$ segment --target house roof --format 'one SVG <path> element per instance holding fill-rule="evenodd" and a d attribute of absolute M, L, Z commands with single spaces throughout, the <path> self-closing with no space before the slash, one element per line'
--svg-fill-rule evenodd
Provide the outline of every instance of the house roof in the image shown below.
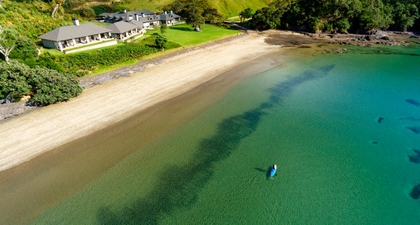
<path fill-rule="evenodd" d="M 109 27 L 108 25 L 108 29 L 112 30 L 111 33 L 113 33 L 120 34 L 137 28 L 139 26 L 137 26 L 132 23 L 124 22 L 125 21 L 121 21 L 110 25 Z"/>
<path fill-rule="evenodd" d="M 172 13 L 166 13 L 159 15 L 157 15 L 153 12 L 148 10 L 141 10 L 137 11 L 124 12 L 110 13 L 103 13 L 98 16 L 100 16 L 108 20 L 118 21 L 123 20 L 129 21 L 130 20 L 135 20 L 137 14 L 139 21 L 145 22 L 150 21 L 150 22 L 155 21 L 162 20 L 166 21 L 171 20 L 178 18 L 180 18 L 180 16 Z"/>
<path fill-rule="evenodd" d="M 134 20 L 130 20 L 132 21 L 129 21 L 129 23 L 134 24 L 137 28 L 142 29 L 143 27 L 143 22 Z"/>
<path fill-rule="evenodd" d="M 78 26 L 74 25 L 68 26 L 63 26 L 55 29 L 47 33 L 40 36 L 38 37 L 41 39 L 55 41 L 60 41 L 89 36 L 92 35 L 111 32 L 111 30 L 110 29 L 95 25 L 90 23 L 85 23 L 87 24 L 82 24 Z"/>
<path fill-rule="evenodd" d="M 140 10 L 136 11 L 125 12 L 107 13 L 103 13 L 98 15 L 107 19 L 114 20 L 128 20 L 130 16 L 131 17 L 134 19 L 135 15 L 141 16 L 142 14 L 145 15 L 153 15 L 154 13 L 154 12 L 147 10 Z"/>
<path fill-rule="evenodd" d="M 160 16 L 160 20 L 162 20 L 166 21 L 175 19 L 180 18 L 180 16 L 176 14 L 170 13 L 168 14 L 161 14 Z"/>

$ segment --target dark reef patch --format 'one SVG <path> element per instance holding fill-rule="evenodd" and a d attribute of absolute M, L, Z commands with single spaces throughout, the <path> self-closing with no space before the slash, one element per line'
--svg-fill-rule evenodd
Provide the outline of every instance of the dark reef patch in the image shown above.
<path fill-rule="evenodd" d="M 400 120 L 416 121 L 420 121 L 420 118 L 410 117 L 401 117 Z"/>
<path fill-rule="evenodd" d="M 414 187 L 413 188 L 410 194 L 410 196 L 414 199 L 419 199 L 420 195 L 420 184 L 419 184 Z"/>
<path fill-rule="evenodd" d="M 263 103 L 258 107 L 252 110 L 225 119 L 218 124 L 216 132 L 213 136 L 204 139 L 199 142 L 195 153 L 191 160 L 186 164 L 182 166 L 169 166 L 159 176 L 158 182 L 149 194 L 144 197 L 134 201 L 130 204 L 120 210 L 116 211 L 111 210 L 110 207 L 104 206 L 97 212 L 97 218 L 100 224 L 158 224 L 160 218 L 165 215 L 169 214 L 179 207 L 191 207 L 197 200 L 198 194 L 212 176 L 214 172 L 214 168 L 216 163 L 227 158 L 238 146 L 242 139 L 246 138 L 256 130 L 263 116 L 268 113 L 263 111 L 269 109 L 283 102 L 286 97 L 301 83 L 325 76 L 335 66 L 327 66 L 312 69 L 304 72 L 301 76 L 291 77 L 287 80 L 279 83 L 269 89 L 270 95 L 269 100 Z M 257 170 L 266 171 L 262 169 L 257 168 Z"/>
<path fill-rule="evenodd" d="M 420 126 L 412 126 L 408 127 L 405 127 L 408 129 L 417 134 L 420 134 Z"/>
<path fill-rule="evenodd" d="M 420 106 L 420 102 L 417 101 L 412 99 L 405 99 L 405 101 L 411 104 L 416 106 Z"/>
<path fill-rule="evenodd" d="M 420 164 L 420 150 L 414 149 L 412 150 L 416 153 L 412 155 L 409 155 L 409 158 L 410 162 L 417 163 L 415 164 Z"/>

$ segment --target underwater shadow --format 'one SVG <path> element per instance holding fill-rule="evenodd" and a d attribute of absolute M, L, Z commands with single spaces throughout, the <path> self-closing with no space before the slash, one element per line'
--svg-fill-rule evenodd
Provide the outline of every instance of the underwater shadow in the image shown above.
<path fill-rule="evenodd" d="M 416 153 L 412 155 L 409 155 L 409 161 L 417 164 L 420 164 L 420 150 L 414 149 L 412 150 Z"/>
<path fill-rule="evenodd" d="M 405 99 L 406 102 L 415 106 L 420 106 L 420 102 L 417 101 L 412 99 Z"/>
<path fill-rule="evenodd" d="M 238 146 L 241 140 L 252 134 L 257 128 L 263 116 L 268 114 L 265 110 L 281 103 L 293 90 L 298 85 L 304 82 L 325 76 L 335 66 L 326 66 L 312 69 L 304 72 L 301 76 L 291 77 L 287 80 L 280 83 L 269 89 L 270 97 L 268 101 L 263 103 L 258 107 L 246 112 L 225 119 L 218 124 L 215 134 L 200 141 L 192 158 L 188 163 L 182 166 L 170 166 L 163 171 L 159 176 L 158 180 L 151 192 L 144 197 L 136 200 L 119 210 L 113 211 L 110 207 L 104 206 L 99 209 L 97 213 L 97 219 L 100 224 L 157 224 L 162 217 L 171 213 L 176 209 L 183 207 L 188 208 L 197 202 L 198 194 L 212 176 L 214 172 L 214 168 L 216 163 L 227 158 Z M 269 176 L 269 170 L 254 168 L 257 170 L 265 173 Z"/>
<path fill-rule="evenodd" d="M 420 184 L 419 184 L 415 186 L 414 186 L 410 194 L 411 197 L 416 200 L 420 198 Z"/>

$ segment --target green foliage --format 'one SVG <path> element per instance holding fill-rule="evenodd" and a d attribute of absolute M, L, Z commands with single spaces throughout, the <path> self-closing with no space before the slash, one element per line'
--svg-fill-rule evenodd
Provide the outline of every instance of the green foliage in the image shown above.
<path fill-rule="evenodd" d="M 88 7 L 84 7 L 81 11 L 81 16 L 88 18 L 94 18 L 96 15 L 95 11 L 92 8 Z"/>
<path fill-rule="evenodd" d="M 20 2 L 11 2 L 3 4 L 4 8 L 0 8 L 0 23 L 10 28 L 17 30 L 19 34 L 19 36 L 23 36 L 28 38 L 34 42 L 38 41 L 38 36 L 48 32 L 60 26 L 67 25 L 71 24 L 71 15 L 69 19 L 67 15 L 60 17 L 56 17 L 55 19 L 51 19 L 52 7 L 47 2 L 41 1 L 35 1 L 31 4 L 25 3 L 26 1 Z"/>
<path fill-rule="evenodd" d="M 254 13 L 252 9 L 251 8 L 247 8 L 245 9 L 239 13 L 239 15 L 242 23 L 245 19 L 251 18 Z"/>
<path fill-rule="evenodd" d="M 93 6 L 92 9 L 93 9 L 95 14 L 98 15 L 99 15 L 106 12 L 111 11 L 111 10 L 108 6 L 104 5 L 99 5 L 97 6 Z"/>
<path fill-rule="evenodd" d="M 29 93 L 31 86 L 27 83 L 26 79 L 30 73 L 30 69 L 23 64 L 18 63 L 11 60 L 9 64 L 4 62 L 0 62 L 0 98 L 5 98 L 9 99 L 13 101 L 17 101 L 24 95 Z"/>
<path fill-rule="evenodd" d="M 11 61 L 10 64 L 4 63 L 5 62 L 0 63 L 0 98 L 8 98 L 15 101 L 19 100 L 24 95 L 31 95 L 32 97 L 31 101 L 37 105 L 49 105 L 61 101 L 65 101 L 80 94 L 83 90 L 79 85 L 79 80 L 73 75 L 64 73 L 64 74 L 57 71 L 45 68 L 31 68 L 23 64 L 16 61 Z"/>
<path fill-rule="evenodd" d="M 109 66 L 114 65 L 134 59 L 138 59 L 143 56 L 156 52 L 158 49 L 143 44 L 139 45 L 135 44 L 129 44 L 125 45 L 121 45 L 117 47 L 101 49 L 89 52 L 84 52 L 75 54 L 61 55 L 44 54 L 35 60 L 28 60 L 24 62 L 33 68 L 37 66 L 56 70 L 60 72 L 71 73 L 80 76 L 86 75 L 93 71 L 100 66 Z"/>
<path fill-rule="evenodd" d="M 171 10 L 175 13 L 180 15 L 185 19 L 186 23 L 191 25 L 196 31 L 202 29 L 202 25 L 204 24 L 206 20 L 209 21 L 219 20 L 221 17 L 216 8 L 211 8 L 207 0 L 176 0 L 176 1 L 168 5 L 163 8 L 165 10 Z"/>
<path fill-rule="evenodd" d="M 250 26 L 254 27 L 254 28 L 262 30 L 278 28 L 280 26 L 281 22 L 281 18 L 285 11 L 285 10 L 289 3 L 281 1 L 271 3 L 268 7 L 265 7 L 256 11 L 254 15 L 252 16 L 252 20 L 249 21 Z"/>
<path fill-rule="evenodd" d="M 414 24 L 415 20 L 419 18 L 419 7 L 414 4 L 407 3 L 407 4 L 396 2 L 394 10 L 394 16 L 393 20 L 395 23 L 395 27 L 400 30 L 405 31 L 407 31 L 407 28 L 412 27 Z"/>
<path fill-rule="evenodd" d="M 167 26 L 168 25 L 164 24 L 160 26 L 160 31 L 162 35 L 166 35 L 165 34 L 167 30 Z"/>
<path fill-rule="evenodd" d="M 156 47 L 161 49 L 165 49 L 167 44 L 167 39 L 160 35 L 156 35 L 155 41 Z"/>
<path fill-rule="evenodd" d="M 15 46 L 15 47 L 9 56 L 12 59 L 18 59 L 22 61 L 27 60 L 34 59 L 38 56 L 38 51 L 35 43 L 27 38 L 23 37 L 21 37 L 16 41 Z"/>
<path fill-rule="evenodd" d="M 213 8 L 206 8 L 205 10 L 204 8 L 203 16 L 205 20 L 211 23 L 215 22 L 216 21 L 220 21 L 222 20 L 222 16 L 219 13 L 217 9 Z"/>
<path fill-rule="evenodd" d="M 62 74 L 55 70 L 49 70 L 51 69 L 36 67 L 38 68 L 33 69 L 31 74 L 28 78 L 28 82 L 32 87 L 32 91 L 34 95 L 31 100 L 34 103 L 40 105 L 47 105 L 62 101 L 66 101 L 73 97 L 78 95 L 82 92 L 82 88 L 79 85 L 79 80 L 73 75 L 66 73 Z"/>
<path fill-rule="evenodd" d="M 380 29 L 387 29 L 392 22 L 391 9 L 390 5 L 386 5 L 380 0 L 364 0 L 363 4 L 363 8 L 359 17 L 360 24 L 360 28 L 368 31 L 372 31 Z"/>
<path fill-rule="evenodd" d="M 414 25 L 419 17 L 419 7 L 420 1 L 416 0 L 330 0 L 308 1 L 286 0 L 276 0 L 267 7 L 257 10 L 249 24 L 255 28 L 260 29 L 270 29 L 275 28 L 304 30 L 312 32 L 346 32 L 350 31 L 357 32 L 371 32 L 380 29 L 386 29 L 392 25 L 397 28 L 402 30 L 406 30 Z"/>

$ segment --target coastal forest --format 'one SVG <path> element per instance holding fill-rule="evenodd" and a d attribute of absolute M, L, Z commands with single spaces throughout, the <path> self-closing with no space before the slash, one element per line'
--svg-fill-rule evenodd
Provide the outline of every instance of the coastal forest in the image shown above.
<path fill-rule="evenodd" d="M 31 105 L 46 105 L 67 100 L 82 93 L 78 77 L 90 75 L 97 68 L 105 65 L 110 66 L 135 59 L 167 49 L 178 48 L 179 44 L 166 40 L 163 29 L 138 42 L 130 43 L 121 43 L 117 47 L 66 55 L 56 50 L 50 50 L 40 47 L 39 36 L 58 27 L 72 24 L 72 18 L 77 18 L 82 22 L 96 22 L 96 18 L 102 13 L 141 10 L 150 10 L 159 13 L 170 10 L 179 15 L 193 30 L 206 31 L 201 29 L 206 22 L 224 28 L 223 20 L 240 20 L 242 25 L 254 30 L 281 29 L 310 32 L 341 33 L 373 33 L 379 30 L 413 31 L 420 29 L 420 0 L 318 0 L 314 1 L 294 0 L 251 0 L 247 1 L 235 0 L 150 0 L 146 1 L 128 0 L 0 0 L 0 103 L 18 101 L 25 96 L 29 96 Z"/>
<path fill-rule="evenodd" d="M 420 26 L 419 14 L 420 0 L 319 0 L 315 1 L 291 0 L 278 0 L 271 3 L 266 7 L 257 10 L 252 16 L 249 26 L 259 29 L 282 29 L 301 30 L 311 32 L 345 33 L 349 32 L 354 33 L 369 33 L 378 30 L 384 30 L 389 29 L 402 31 L 406 31 L 410 29 L 419 30 Z"/>

